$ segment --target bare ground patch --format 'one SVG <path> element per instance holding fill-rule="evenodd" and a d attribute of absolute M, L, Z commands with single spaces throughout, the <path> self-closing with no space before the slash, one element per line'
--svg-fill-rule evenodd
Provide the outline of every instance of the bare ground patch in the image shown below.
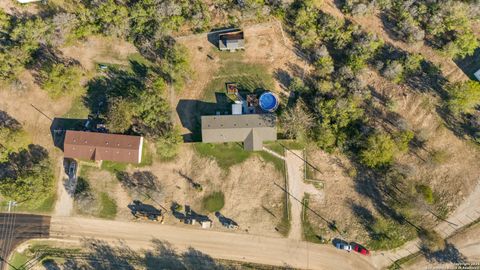
<path fill-rule="evenodd" d="M 222 191 L 225 196 L 225 204 L 220 213 L 239 224 L 239 231 L 247 231 L 255 234 L 279 236 L 275 229 L 276 225 L 282 217 L 282 201 L 284 194 L 273 182 L 283 181 L 283 176 L 276 170 L 272 164 L 264 161 L 258 156 L 254 155 L 241 164 L 232 166 L 228 172 L 220 168 L 213 159 L 199 157 L 189 145 L 184 145 L 175 161 L 167 162 L 155 162 L 152 166 L 127 170 L 132 173 L 139 170 L 152 172 L 157 178 L 160 191 L 152 196 L 155 200 L 149 200 L 145 198 L 140 198 L 158 208 L 164 207 L 170 209 L 171 204 L 175 202 L 183 206 L 188 204 L 195 212 L 205 215 L 209 215 L 210 219 L 214 221 L 214 230 L 224 230 L 213 213 L 207 213 L 202 207 L 202 199 L 207 195 L 215 191 Z M 165 221 L 168 224 L 181 224 L 174 216 L 168 215 Z M 187 178 L 201 185 L 202 191 L 194 189 Z"/>

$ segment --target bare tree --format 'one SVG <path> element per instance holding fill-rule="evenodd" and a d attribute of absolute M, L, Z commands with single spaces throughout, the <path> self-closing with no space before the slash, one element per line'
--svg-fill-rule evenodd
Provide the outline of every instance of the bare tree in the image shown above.
<path fill-rule="evenodd" d="M 294 107 L 286 110 L 282 115 L 280 119 L 281 125 L 285 133 L 286 137 L 291 138 L 297 138 L 305 135 L 308 130 L 313 127 L 314 121 L 313 116 L 309 113 L 307 108 L 303 101 L 299 100 Z"/>

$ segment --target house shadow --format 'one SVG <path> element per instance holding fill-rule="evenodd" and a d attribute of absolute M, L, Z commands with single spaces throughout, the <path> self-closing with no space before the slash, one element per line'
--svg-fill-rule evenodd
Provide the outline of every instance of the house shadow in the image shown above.
<path fill-rule="evenodd" d="M 455 64 L 471 79 L 474 80 L 479 80 L 472 75 L 477 71 L 480 70 L 480 47 L 474 51 L 473 55 L 464 57 L 465 58 L 458 59 L 454 59 Z"/>
<path fill-rule="evenodd" d="M 239 31 L 241 30 L 239 28 L 231 27 L 224 27 L 222 28 L 216 28 L 211 30 L 207 35 L 207 40 L 214 46 L 218 48 L 220 37 L 218 37 L 222 34 L 230 32 Z"/>
<path fill-rule="evenodd" d="M 54 118 L 50 127 L 50 132 L 55 146 L 63 151 L 63 147 L 65 136 L 65 132 L 68 130 L 86 130 L 85 126 L 88 119 L 61 118 Z"/>
<path fill-rule="evenodd" d="M 184 142 L 201 142 L 201 115 L 220 115 L 231 114 L 231 104 L 234 102 L 224 93 L 217 92 L 215 95 L 216 102 L 212 102 L 196 100 L 189 100 L 183 99 L 179 101 L 176 110 L 181 122 L 182 126 L 187 129 L 191 133 L 183 135 Z"/>

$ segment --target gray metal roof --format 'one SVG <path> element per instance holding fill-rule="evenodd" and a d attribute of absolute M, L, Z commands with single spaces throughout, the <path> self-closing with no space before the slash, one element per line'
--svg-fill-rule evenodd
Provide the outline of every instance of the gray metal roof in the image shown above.
<path fill-rule="evenodd" d="M 202 132 L 202 141 L 211 143 L 232 142 L 243 142 L 245 150 L 261 150 L 263 146 L 263 141 L 272 141 L 277 139 L 276 124 L 276 116 L 272 114 L 246 114 L 242 115 L 225 115 L 203 116 L 201 118 Z"/>

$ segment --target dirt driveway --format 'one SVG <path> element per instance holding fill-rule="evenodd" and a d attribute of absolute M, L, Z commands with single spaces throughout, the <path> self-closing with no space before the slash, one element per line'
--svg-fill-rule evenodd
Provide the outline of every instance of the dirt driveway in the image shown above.
<path fill-rule="evenodd" d="M 302 210 L 303 206 L 302 201 L 305 193 L 321 196 L 321 192 L 312 185 L 304 183 L 304 160 L 302 151 L 294 150 L 286 150 L 285 157 L 287 167 L 288 183 L 288 190 L 290 195 L 291 213 L 291 227 L 289 237 L 291 239 L 298 240 L 302 240 L 303 231 L 302 228 Z"/>

